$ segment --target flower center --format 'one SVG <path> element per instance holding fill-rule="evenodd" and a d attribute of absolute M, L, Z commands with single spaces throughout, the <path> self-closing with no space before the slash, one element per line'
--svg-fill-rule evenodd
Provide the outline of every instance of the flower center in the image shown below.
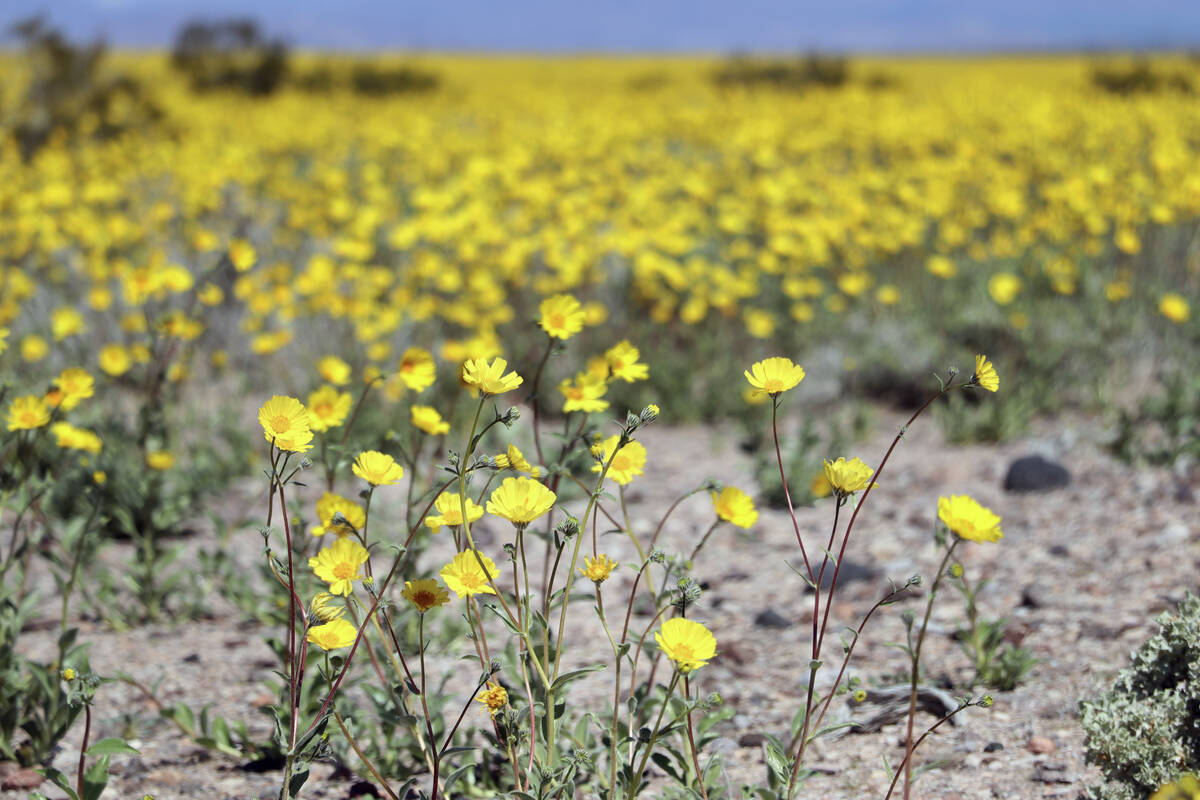
<path fill-rule="evenodd" d="M 632 465 L 629 457 L 619 453 L 613 460 L 611 467 L 612 470 L 619 471 L 626 471 L 631 469 Z"/>
<path fill-rule="evenodd" d="M 784 386 L 783 381 L 777 378 L 771 378 L 764 381 L 764 390 L 769 394 L 779 393 L 784 391 Z"/>
<path fill-rule="evenodd" d="M 470 589 L 478 588 L 483 582 L 480 577 L 480 576 L 474 573 L 465 573 L 460 576 L 460 582 L 466 587 Z"/>
<path fill-rule="evenodd" d="M 561 328 L 565 327 L 565 318 L 563 314 L 560 313 L 550 314 L 549 320 L 551 328 Z"/>
<path fill-rule="evenodd" d="M 332 408 L 330 403 L 321 402 L 314 406 L 313 410 L 318 417 L 325 417 L 330 416 Z"/>
<path fill-rule="evenodd" d="M 676 661 L 681 662 L 691 661 L 695 659 L 695 654 L 693 648 L 687 644 L 677 644 L 671 649 Z"/>
<path fill-rule="evenodd" d="M 35 425 L 38 420 L 37 416 L 34 412 L 26 411 L 20 415 L 19 420 L 23 425 L 31 426 Z"/>
<path fill-rule="evenodd" d="M 333 573 L 336 578 L 345 580 L 346 579 L 353 579 L 356 571 L 354 565 L 348 562 L 337 563 L 333 568 Z"/>
<path fill-rule="evenodd" d="M 287 416 L 280 414 L 270 419 L 269 423 L 273 431 L 277 434 L 282 434 L 288 431 L 290 427 L 290 422 Z"/>
<path fill-rule="evenodd" d="M 418 607 L 425 608 L 433 606 L 437 600 L 433 594 L 433 593 L 425 591 L 418 591 L 414 597 L 415 603 Z"/>

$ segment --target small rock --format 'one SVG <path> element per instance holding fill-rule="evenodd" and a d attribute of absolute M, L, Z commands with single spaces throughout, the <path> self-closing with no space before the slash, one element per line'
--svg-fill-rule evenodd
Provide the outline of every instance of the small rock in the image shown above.
<path fill-rule="evenodd" d="M 719 737 L 714 740 L 708 746 L 713 753 L 731 753 L 738 748 L 738 743 L 728 737 Z"/>
<path fill-rule="evenodd" d="M 1154 538 L 1156 543 L 1163 545 L 1168 545 L 1184 543 L 1190 538 L 1190 531 L 1187 525 L 1177 522 L 1165 526 Z"/>
<path fill-rule="evenodd" d="M 1070 474 L 1062 465 L 1039 456 L 1035 455 L 1019 458 L 1011 463 L 1004 480 L 1004 490 L 1012 492 L 1046 491 L 1066 487 L 1070 481 Z"/>
<path fill-rule="evenodd" d="M 744 747 L 759 747 L 767 741 L 765 734 L 758 732 L 749 732 L 741 735 L 738 739 L 739 746 Z"/>
<path fill-rule="evenodd" d="M 1056 752 L 1056 746 L 1052 740 L 1047 737 L 1041 736 L 1032 736 L 1026 746 L 1031 753 L 1044 755 Z"/>
<path fill-rule="evenodd" d="M 1048 553 L 1057 557 L 1068 557 L 1070 553 L 1068 548 L 1061 544 L 1053 544 L 1048 549 Z"/>
<path fill-rule="evenodd" d="M 770 607 L 758 613 L 754 619 L 754 624 L 760 627 L 782 629 L 791 627 L 796 623 L 787 619 Z"/>
<path fill-rule="evenodd" d="M 183 658 L 184 663 L 198 663 L 202 660 L 198 653 L 191 653 Z"/>
<path fill-rule="evenodd" d="M 1004 745 L 1000 742 L 994 741 L 987 744 L 984 748 L 984 752 L 990 753 L 999 751 L 1004 749 Z"/>
<path fill-rule="evenodd" d="M 31 769 L 18 769 L 8 774 L 0 784 L 0 789 L 7 790 L 31 790 L 36 788 L 43 783 L 44 777 L 39 773 Z"/>
<path fill-rule="evenodd" d="M 1037 583 L 1030 583 L 1023 588 L 1021 598 L 1021 606 L 1036 609 L 1045 608 L 1052 605 L 1050 594 L 1050 590 L 1045 585 Z"/>
<path fill-rule="evenodd" d="M 1038 782 L 1045 783 L 1057 783 L 1070 784 L 1074 782 L 1074 778 L 1067 773 L 1065 764 L 1061 763 L 1047 762 L 1040 762 L 1035 767 L 1031 779 Z"/>

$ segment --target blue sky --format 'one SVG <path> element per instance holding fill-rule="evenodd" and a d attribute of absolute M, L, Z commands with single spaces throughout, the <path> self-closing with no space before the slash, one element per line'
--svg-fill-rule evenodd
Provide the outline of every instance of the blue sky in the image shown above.
<path fill-rule="evenodd" d="M 987 0 L 739 0 L 247 0 L 0 0 L 0 24 L 39 12 L 77 38 L 101 35 L 116 45 L 161 46 L 168 44 L 181 22 L 196 17 L 255 16 L 295 46 L 345 50 L 378 49 L 549 51 L 689 51 L 726 52 L 736 50 L 962 51 L 1121 48 L 1200 48 L 1200 0 Z"/>

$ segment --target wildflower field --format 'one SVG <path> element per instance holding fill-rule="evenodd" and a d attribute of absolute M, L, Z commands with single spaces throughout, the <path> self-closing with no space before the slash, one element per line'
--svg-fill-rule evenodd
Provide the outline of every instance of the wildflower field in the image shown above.
<path fill-rule="evenodd" d="M 1200 449 L 1200 241 L 1200 61 L 1161 55 L 1142 67 L 1159 82 L 1116 92 L 1100 78 L 1128 67 L 1079 57 L 855 59 L 839 81 L 796 89 L 757 80 L 752 65 L 701 59 L 378 57 L 435 83 L 392 93 L 348 89 L 357 61 L 304 54 L 288 84 L 265 96 L 190 87 L 164 54 L 115 54 L 93 69 L 101 94 L 61 78 L 35 53 L 0 56 L 0 768 L 48 797 L 288 797 L 735 798 L 976 796 L 932 782 L 944 761 L 924 757 L 945 731 L 1003 712 L 991 731 L 1012 727 L 1029 687 L 1066 639 L 1026 649 L 1005 618 L 1023 599 L 1021 559 L 1003 554 L 1011 504 L 1023 540 L 1044 550 L 1045 508 L 981 482 L 977 464 L 1069 419 L 1104 453 L 1099 479 L 1138 473 L 1192 482 Z M 1088 783 L 1133 786 L 1121 799 L 1190 791 L 1200 754 L 1173 750 L 1139 771 L 1090 743 Z M 1175 494 L 1154 512 L 1111 524 L 1184 528 L 1131 585 L 1148 596 L 1182 587 L 1196 527 Z M 1138 611 L 1140 622 L 1077 650 L 1115 669 L 1086 681 L 1083 666 L 1048 692 L 1070 717 L 1084 688 L 1108 683 L 1156 604 L 1118 604 L 1097 585 L 1096 614 Z M 146 656 L 148 630 L 199 653 L 213 696 L 187 694 L 181 664 Z M 172 770 L 242 769 L 234 782 L 177 781 L 144 759 L 163 740 L 188 743 Z M 722 581 L 750 581 L 781 622 L 709 600 Z M 1128 495 L 1115 489 L 1063 523 L 1072 541 L 1096 524 Z M 869 767 L 820 769 L 874 734 Z M 1085 583 L 1112 566 L 1109 555 L 1072 574 Z M 89 642 L 104 642 L 104 668 L 89 662 Z M 874 728 L 856 710 L 880 708 Z"/>

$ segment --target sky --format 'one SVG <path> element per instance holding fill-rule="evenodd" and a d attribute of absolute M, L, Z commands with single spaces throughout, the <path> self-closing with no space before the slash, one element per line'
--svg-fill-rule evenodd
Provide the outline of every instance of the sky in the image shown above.
<path fill-rule="evenodd" d="M 233 15 L 256 17 L 267 31 L 300 48 L 347 50 L 511 51 L 532 52 L 682 52 L 785 51 L 924 52 L 1109 49 L 1200 49 L 1200 0 L 823 0 L 446 0 L 11 0 L 0 0 L 0 25 L 40 13 L 74 38 L 100 37 L 117 46 L 167 47 L 181 23 L 195 18 L 222 19 Z"/>

